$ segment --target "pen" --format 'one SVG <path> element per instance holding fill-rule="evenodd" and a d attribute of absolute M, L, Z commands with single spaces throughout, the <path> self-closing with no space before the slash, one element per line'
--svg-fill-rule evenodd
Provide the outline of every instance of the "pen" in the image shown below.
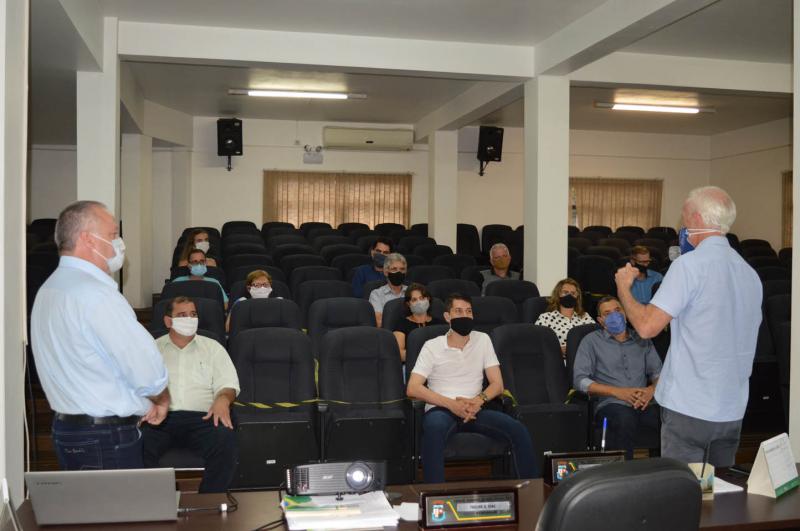
<path fill-rule="evenodd" d="M 706 465 L 708 461 L 710 446 L 710 441 L 709 443 L 705 449 L 704 455 L 703 466 L 702 465 L 700 477 L 701 482 L 704 475 L 704 472 Z"/>
<path fill-rule="evenodd" d="M 601 443 L 601 452 L 605 451 L 606 440 L 607 422 L 607 417 L 603 417 L 603 425 Z"/>

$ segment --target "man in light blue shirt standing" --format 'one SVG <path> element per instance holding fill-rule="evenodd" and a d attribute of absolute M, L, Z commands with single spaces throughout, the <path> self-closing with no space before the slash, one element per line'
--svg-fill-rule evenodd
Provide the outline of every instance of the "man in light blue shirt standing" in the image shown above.
<path fill-rule="evenodd" d="M 55 237 L 61 257 L 58 268 L 41 287 L 34 302 L 31 319 L 32 349 L 42 387 L 55 414 L 52 432 L 60 467 L 67 470 L 125 468 L 143 468 L 141 433 L 137 425 L 143 422 L 158 424 L 166 417 L 170 400 L 167 388 L 168 376 L 161 356 L 152 337 L 137 321 L 132 308 L 120 292 L 111 275 L 122 267 L 125 247 L 113 216 L 100 202 L 80 201 L 70 205 L 58 216 Z"/>
<path fill-rule="evenodd" d="M 710 186 L 693 190 L 683 205 L 680 238 L 681 256 L 673 262 L 658 291 L 648 306 L 638 303 L 631 294 L 631 286 L 638 271 L 629 264 L 616 273 L 618 293 L 631 323 L 642 337 L 649 338 L 658 334 L 667 324 L 671 323 L 671 343 L 654 396 L 662 407 L 661 455 L 689 462 L 702 462 L 707 453 L 709 463 L 717 467 L 728 467 L 734 464 L 744 414 L 748 399 L 748 387 L 761 317 L 762 286 L 757 274 L 730 246 L 725 236 L 736 217 L 736 205 L 724 190 Z"/>

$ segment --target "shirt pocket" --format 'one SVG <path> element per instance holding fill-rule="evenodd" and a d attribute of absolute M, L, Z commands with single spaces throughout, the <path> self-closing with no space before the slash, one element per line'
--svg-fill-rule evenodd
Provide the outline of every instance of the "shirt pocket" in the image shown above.
<path fill-rule="evenodd" d="M 207 387 L 211 386 L 213 379 L 213 369 L 210 364 L 203 362 L 198 362 L 193 364 L 192 368 L 189 372 L 189 379 L 191 383 L 198 386 Z"/>

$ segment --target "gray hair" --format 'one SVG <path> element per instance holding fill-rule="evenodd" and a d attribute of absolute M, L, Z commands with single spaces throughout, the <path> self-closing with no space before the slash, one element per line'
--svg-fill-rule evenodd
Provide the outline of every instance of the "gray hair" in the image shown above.
<path fill-rule="evenodd" d="M 724 234 L 728 233 L 736 218 L 736 207 L 734 202 L 727 192 L 720 188 L 715 186 L 707 186 L 693 189 L 689 194 L 687 201 L 691 208 L 691 211 L 698 213 L 707 227 L 718 229 Z"/>
<path fill-rule="evenodd" d="M 407 262 L 405 258 L 402 254 L 398 253 L 392 253 L 386 256 L 383 268 L 386 273 L 391 265 L 392 264 L 397 263 L 401 263 L 407 267 Z"/>
<path fill-rule="evenodd" d="M 492 245 L 489 251 L 490 258 L 494 250 L 499 249 L 504 249 L 510 256 L 510 251 L 507 245 L 503 243 L 494 243 L 496 244 Z"/>
<path fill-rule="evenodd" d="M 102 202 L 87 200 L 83 200 L 74 202 L 67 206 L 59 215 L 56 225 L 54 238 L 60 252 L 74 250 L 78 236 L 89 224 L 95 220 L 95 208 L 108 209 Z"/>

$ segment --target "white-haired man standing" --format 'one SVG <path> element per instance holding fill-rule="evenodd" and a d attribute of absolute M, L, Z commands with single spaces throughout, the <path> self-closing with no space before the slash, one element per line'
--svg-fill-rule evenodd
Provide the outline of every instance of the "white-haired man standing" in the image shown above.
<path fill-rule="evenodd" d="M 701 462 L 707 452 L 709 462 L 716 467 L 728 467 L 735 463 L 742 422 L 748 399 L 748 387 L 761 317 L 762 286 L 757 274 L 730 246 L 725 236 L 736 218 L 736 207 L 729 195 L 718 187 L 709 186 L 692 190 L 683 206 L 681 230 L 679 236 L 682 254 L 671 266 L 660 288 L 648 305 L 639 304 L 631 294 L 631 286 L 638 272 L 629 264 L 617 271 L 616 278 L 618 294 L 630 321 L 642 338 L 652 338 L 671 322 L 671 344 L 654 395 L 662 408 L 661 455 L 689 462 Z"/>

